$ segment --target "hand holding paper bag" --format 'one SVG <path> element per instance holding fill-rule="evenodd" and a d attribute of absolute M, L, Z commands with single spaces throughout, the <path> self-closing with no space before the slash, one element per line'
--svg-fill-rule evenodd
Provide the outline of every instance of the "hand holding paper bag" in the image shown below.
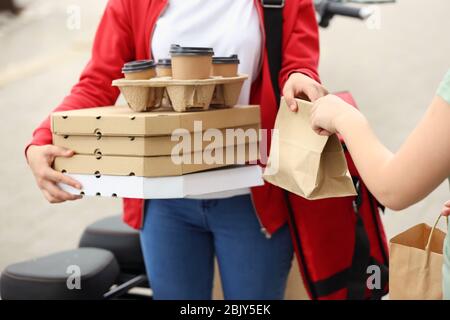
<path fill-rule="evenodd" d="M 310 123 L 310 115 L 313 103 L 297 99 L 298 112 L 294 113 L 289 110 L 284 98 L 282 98 L 275 125 L 269 159 L 264 174 L 264 180 L 307 199 L 311 200 L 334 197 L 340 197 L 356 195 L 355 189 L 349 172 L 341 144 L 337 136 L 333 135 L 329 137 L 317 135 L 312 129 Z"/>

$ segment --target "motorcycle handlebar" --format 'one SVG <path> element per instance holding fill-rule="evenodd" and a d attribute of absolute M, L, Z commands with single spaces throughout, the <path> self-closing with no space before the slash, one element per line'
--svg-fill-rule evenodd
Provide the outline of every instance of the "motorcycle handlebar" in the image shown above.
<path fill-rule="evenodd" d="M 343 4 L 335 2 L 328 2 L 326 9 L 327 13 L 331 14 L 332 15 L 337 15 L 351 17 L 353 18 L 364 19 L 368 18 L 373 12 L 370 8 L 366 7 L 361 8 L 353 7 Z"/>

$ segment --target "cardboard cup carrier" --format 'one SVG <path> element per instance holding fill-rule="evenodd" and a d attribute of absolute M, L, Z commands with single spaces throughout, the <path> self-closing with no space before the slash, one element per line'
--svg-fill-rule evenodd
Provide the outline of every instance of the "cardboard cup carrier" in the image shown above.
<path fill-rule="evenodd" d="M 157 72 L 160 76 L 148 79 L 131 79 L 127 76 L 123 79 L 113 81 L 113 86 L 119 87 L 130 108 L 138 112 L 150 111 L 162 107 L 169 107 L 178 112 L 201 110 L 207 110 L 212 104 L 216 106 L 227 107 L 233 106 L 237 103 L 243 83 L 248 77 L 232 71 L 237 68 L 237 56 L 227 57 L 235 62 L 224 63 L 224 66 L 218 67 L 227 76 L 211 76 L 213 71 L 212 62 L 213 49 L 209 48 L 181 47 L 172 44 L 171 51 L 171 66 L 170 70 L 172 77 L 168 76 L 169 70 L 162 65 L 157 67 Z"/>
<path fill-rule="evenodd" d="M 172 77 L 172 68 L 171 59 L 159 59 L 157 64 L 156 71 L 158 77 Z M 164 90 L 163 93 L 162 99 L 160 105 L 163 108 L 171 108 L 171 104 L 166 90 Z"/>
<path fill-rule="evenodd" d="M 122 71 L 125 77 L 126 81 L 143 81 L 151 79 L 156 77 L 156 64 L 151 60 L 139 60 L 137 61 L 132 61 L 124 64 Z M 164 92 L 162 88 L 153 88 L 150 90 L 143 90 L 136 88 L 123 88 L 122 93 L 132 101 L 133 101 L 133 105 L 138 106 L 150 105 L 159 106 Z M 146 111 L 144 110 L 137 110 L 140 111 Z"/>

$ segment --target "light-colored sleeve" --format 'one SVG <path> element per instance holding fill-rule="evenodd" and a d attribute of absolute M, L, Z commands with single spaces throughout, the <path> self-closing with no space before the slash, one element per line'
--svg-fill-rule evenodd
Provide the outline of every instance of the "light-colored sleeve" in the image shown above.
<path fill-rule="evenodd" d="M 450 104 L 450 69 L 449 69 L 441 83 L 437 91 L 437 95 L 444 99 L 446 102 Z"/>
<path fill-rule="evenodd" d="M 437 95 L 444 99 L 449 105 L 450 103 L 450 69 L 449 69 L 441 82 L 437 91 Z M 450 176 L 448 179 L 449 185 L 450 187 Z M 449 275 L 449 280 L 450 278 L 450 273 Z M 450 239 L 449 237 L 449 241 L 450 243 Z M 450 291 L 449 294 L 450 296 Z"/>

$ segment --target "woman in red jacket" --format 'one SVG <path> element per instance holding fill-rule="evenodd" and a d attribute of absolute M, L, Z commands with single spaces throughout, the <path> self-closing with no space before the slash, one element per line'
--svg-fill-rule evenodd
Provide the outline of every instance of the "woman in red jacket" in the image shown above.
<path fill-rule="evenodd" d="M 211 194 L 194 199 L 156 200 L 149 201 L 124 199 L 124 218 L 127 223 L 141 229 L 141 239 L 146 266 L 156 299 L 207 299 L 211 297 L 214 255 L 218 258 L 225 298 L 230 299 L 282 299 L 292 257 L 292 245 L 286 221 L 286 210 L 282 190 L 267 184 L 250 190 L 237 190 L 230 194 Z M 169 0 L 147 0 L 143 1 L 109 0 L 95 38 L 91 59 L 71 92 L 56 110 L 65 110 L 113 105 L 120 93 L 111 84 L 112 79 L 121 78 L 121 67 L 125 62 L 133 60 L 166 58 L 171 42 L 187 46 L 202 46 L 213 47 L 216 55 L 221 56 L 237 53 L 241 59 L 240 72 L 249 74 L 249 79 L 241 92 L 240 103 L 261 105 L 262 128 L 272 129 L 278 108 L 271 82 L 265 43 L 262 4 L 256 0 Z M 317 68 L 319 52 L 317 27 L 312 0 L 287 0 L 283 12 L 282 56 L 282 65 L 278 84 L 288 101 L 301 94 L 313 101 L 327 92 L 318 82 Z M 81 189 L 79 183 L 53 170 L 51 166 L 56 156 L 70 157 L 73 152 L 52 145 L 49 121 L 48 117 L 34 132 L 32 141 L 26 150 L 28 162 L 44 195 L 50 203 L 80 199 L 59 189 L 57 183 L 62 182 Z"/>

